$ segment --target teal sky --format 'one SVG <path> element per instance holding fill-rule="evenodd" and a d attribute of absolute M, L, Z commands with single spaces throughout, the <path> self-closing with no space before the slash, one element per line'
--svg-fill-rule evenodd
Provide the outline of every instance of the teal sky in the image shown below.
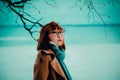
<path fill-rule="evenodd" d="M 54 21 L 58 22 L 62 24 L 92 24 L 103 23 L 100 19 L 98 15 L 95 15 L 97 14 L 93 12 L 94 16 L 94 20 L 92 14 L 90 14 L 90 21 L 89 19 L 88 12 L 89 12 L 87 7 L 86 6 L 85 4 L 82 9 L 82 10 L 77 6 L 73 7 L 75 4 L 75 0 L 48 0 L 51 5 L 52 3 L 52 6 L 47 4 L 46 4 L 44 0 L 37 0 L 35 1 L 29 3 L 31 4 L 27 4 L 25 8 L 25 11 L 32 15 L 36 20 L 40 19 L 41 17 L 42 19 L 40 22 L 44 24 L 45 23 L 52 21 Z M 102 17 L 106 23 L 111 23 L 120 24 L 120 17 L 119 15 L 120 13 L 119 8 L 120 10 L 120 5 L 118 4 L 114 5 L 113 6 L 111 2 L 111 4 L 107 4 L 103 5 L 103 3 L 106 3 L 105 0 L 92 0 L 94 1 L 94 5 L 96 9 L 99 14 L 110 16 L 112 18 L 108 18 L 103 16 Z M 2 12 L 0 12 L 0 20 L 1 18 L 0 24 L 3 25 L 9 25 L 16 24 L 16 22 L 15 22 L 17 18 L 16 14 L 15 14 L 11 11 L 7 9 L 7 8 L 3 6 L 2 8 Z M 21 24 L 21 22 L 18 17 L 17 23 Z M 40 12 L 40 15 L 39 13 L 37 10 L 41 11 Z M 2 5 L 4 4 L 0 3 L 2 7 Z M 83 4 L 79 4 L 80 6 Z M 37 7 L 35 8 L 33 7 Z M 36 8 L 38 9 L 36 10 Z M 72 7 L 74 8 L 71 8 Z"/>

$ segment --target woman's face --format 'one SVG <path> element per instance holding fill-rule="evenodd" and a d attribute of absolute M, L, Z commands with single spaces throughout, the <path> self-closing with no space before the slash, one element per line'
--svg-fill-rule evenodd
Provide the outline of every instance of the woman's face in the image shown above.
<path fill-rule="evenodd" d="M 55 43 L 59 46 L 62 46 L 64 42 L 64 31 L 63 30 L 59 30 L 55 29 L 57 30 L 53 30 L 49 32 L 48 36 L 50 40 L 51 41 Z"/>

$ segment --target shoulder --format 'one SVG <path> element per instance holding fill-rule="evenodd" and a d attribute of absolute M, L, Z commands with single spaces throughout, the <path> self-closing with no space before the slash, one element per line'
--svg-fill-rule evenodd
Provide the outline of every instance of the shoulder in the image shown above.
<path fill-rule="evenodd" d="M 54 56 L 54 52 L 53 54 L 52 50 L 48 49 L 50 50 L 39 50 L 37 55 L 37 59 L 40 61 L 46 61 L 51 60 Z"/>
<path fill-rule="evenodd" d="M 37 56 L 45 55 L 49 55 L 53 54 L 54 55 L 53 51 L 50 49 L 46 50 L 39 50 Z"/>

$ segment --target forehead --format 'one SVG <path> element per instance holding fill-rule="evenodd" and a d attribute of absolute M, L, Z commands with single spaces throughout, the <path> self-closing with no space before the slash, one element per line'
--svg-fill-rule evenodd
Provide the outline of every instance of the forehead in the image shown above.
<path fill-rule="evenodd" d="M 63 28 L 59 26 L 50 26 L 49 30 L 47 30 L 51 32 L 52 31 L 63 31 Z"/>

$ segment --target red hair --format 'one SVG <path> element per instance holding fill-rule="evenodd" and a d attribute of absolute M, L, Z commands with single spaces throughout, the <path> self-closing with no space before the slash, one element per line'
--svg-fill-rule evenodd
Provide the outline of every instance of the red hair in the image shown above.
<path fill-rule="evenodd" d="M 37 50 L 43 49 L 44 50 L 50 49 L 49 39 L 48 34 L 50 31 L 58 29 L 59 30 L 63 30 L 63 28 L 55 22 L 53 21 L 49 23 L 42 27 L 42 30 L 41 28 L 39 39 L 38 38 Z M 63 49 L 61 48 L 65 49 L 65 44 L 64 42 L 62 46 L 59 46 L 60 49 Z"/>

